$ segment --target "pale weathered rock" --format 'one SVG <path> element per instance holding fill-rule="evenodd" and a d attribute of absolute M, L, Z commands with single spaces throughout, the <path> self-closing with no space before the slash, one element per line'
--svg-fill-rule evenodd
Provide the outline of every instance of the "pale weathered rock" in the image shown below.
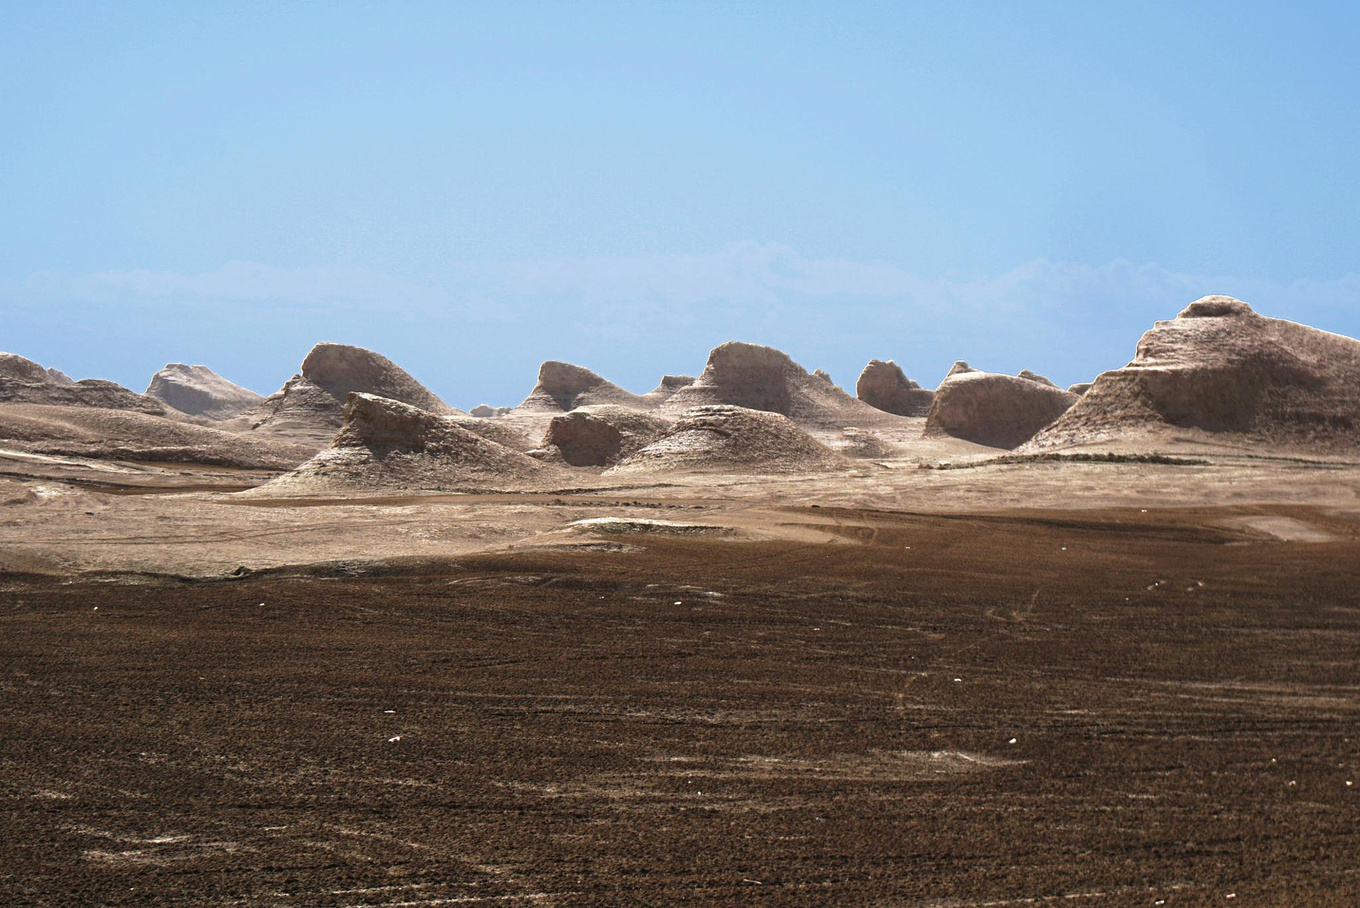
<path fill-rule="evenodd" d="M 658 386 L 643 396 L 655 406 L 659 406 L 680 390 L 694 383 L 697 377 L 686 375 L 664 375 Z"/>
<path fill-rule="evenodd" d="M 1020 372 L 1017 377 L 1023 378 L 1053 387 L 1059 387 L 1056 383 L 1046 377 L 1026 368 Z"/>
<path fill-rule="evenodd" d="M 750 474 L 824 471 L 848 467 L 849 462 L 815 439 L 786 416 L 773 412 L 728 405 L 703 405 L 684 412 L 671 430 L 655 441 L 624 458 L 610 473 L 724 472 Z"/>
<path fill-rule="evenodd" d="M 259 494 L 268 496 L 368 489 L 396 491 L 492 489 L 518 488 L 556 474 L 557 469 L 470 431 L 464 424 L 476 421 L 471 417 L 446 417 L 406 403 L 354 391 L 347 398 L 342 427 L 330 445 L 295 470 L 259 488 Z"/>
<path fill-rule="evenodd" d="M 181 413 L 208 419 L 223 420 L 240 415 L 263 401 L 262 395 L 226 380 L 205 366 L 170 363 L 154 375 L 145 393 Z"/>
<path fill-rule="evenodd" d="M 329 343 L 316 344 L 303 361 L 301 371 L 247 415 L 251 427 L 324 442 L 342 425 L 347 397 L 352 391 L 398 401 L 433 413 L 452 414 L 462 412 L 451 408 L 403 369 L 384 356 L 360 347 Z"/>
<path fill-rule="evenodd" d="M 609 466 L 655 440 L 671 428 L 670 421 L 651 414 L 613 405 L 596 405 L 581 408 L 553 417 L 545 433 L 541 447 L 531 454 L 542 459 L 574 466 Z"/>
<path fill-rule="evenodd" d="M 945 376 L 946 379 L 954 375 L 979 371 L 970 365 L 968 362 L 960 360 L 955 362 Z"/>
<path fill-rule="evenodd" d="M 1191 303 L 1174 320 L 1157 322 L 1139 341 L 1132 363 L 1099 376 L 1078 404 L 1027 446 L 1036 450 L 1093 445 L 1139 448 L 1202 445 L 1318 452 L 1354 452 L 1360 443 L 1360 341 L 1291 322 L 1259 316 L 1242 300 L 1212 295 Z"/>
<path fill-rule="evenodd" d="M 858 399 L 880 410 L 902 416 L 916 417 L 926 415 L 935 392 L 923 388 L 916 382 L 908 378 L 900 367 L 893 361 L 871 360 L 860 375 L 856 385 L 856 395 Z"/>
<path fill-rule="evenodd" d="M 110 381 L 91 379 L 74 382 L 62 373 L 57 373 L 57 377 L 37 363 L 15 354 L 0 353 L 0 402 L 9 402 L 124 410 L 163 415 L 166 409 L 160 402 Z"/>
<path fill-rule="evenodd" d="M 529 395 L 516 409 L 528 413 L 564 413 L 582 406 L 606 404 L 641 410 L 651 409 L 653 404 L 643 396 L 632 394 L 588 369 L 563 362 L 547 361 L 540 366 L 537 383 Z"/>
<path fill-rule="evenodd" d="M 710 405 L 728 405 L 781 414 L 803 425 L 821 428 L 840 428 L 852 425 L 879 425 L 892 423 L 895 418 L 851 396 L 828 379 L 810 374 L 787 355 L 773 348 L 740 342 L 730 342 L 713 349 L 702 374 L 692 383 L 680 389 L 661 406 L 661 413 L 678 415 L 695 406 Z"/>
<path fill-rule="evenodd" d="M 1016 448 L 1055 420 L 1077 401 L 1078 397 L 1051 384 L 1017 376 L 980 372 L 969 367 L 965 370 L 956 366 L 937 389 L 927 417 L 925 433 L 933 436 L 946 435 L 998 448 Z"/>

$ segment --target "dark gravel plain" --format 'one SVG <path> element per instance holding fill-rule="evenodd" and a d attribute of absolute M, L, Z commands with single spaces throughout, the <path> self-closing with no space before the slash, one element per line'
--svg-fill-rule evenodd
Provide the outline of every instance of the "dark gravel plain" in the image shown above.
<path fill-rule="evenodd" d="M 436 562 L 389 563 L 351 577 L 301 571 L 217 582 L 0 576 L 0 905 L 368 906 L 509 905 L 1360 905 L 1360 544 L 1355 524 L 1305 511 L 1280 512 L 1335 534 L 1328 543 L 1269 542 L 1230 527 L 1230 511 L 1019 513 L 954 517 L 816 509 L 845 545 L 646 538 L 631 552 L 546 550 Z"/>

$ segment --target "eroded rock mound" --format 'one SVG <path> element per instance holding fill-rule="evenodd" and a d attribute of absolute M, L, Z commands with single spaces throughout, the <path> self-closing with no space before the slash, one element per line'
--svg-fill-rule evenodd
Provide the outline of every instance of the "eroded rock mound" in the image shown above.
<path fill-rule="evenodd" d="M 670 421 L 651 414 L 612 405 L 598 405 L 581 408 L 553 417 L 546 430 L 541 448 L 531 453 L 542 459 L 578 467 L 611 465 L 657 439 L 672 427 Z"/>
<path fill-rule="evenodd" d="M 1069 386 L 1068 391 L 1079 396 L 1084 395 L 1092 386 L 1092 382 L 1081 382 Z"/>
<path fill-rule="evenodd" d="M 535 447 L 533 440 L 518 427 L 507 420 L 487 418 L 453 412 L 441 415 L 460 427 L 516 451 L 527 452 Z"/>
<path fill-rule="evenodd" d="M 730 405 L 705 405 L 686 410 L 668 433 L 623 459 L 610 473 L 723 472 L 753 474 L 791 473 L 846 468 L 849 462 L 815 439 L 786 416 L 772 412 Z"/>
<path fill-rule="evenodd" d="M 632 394 L 588 369 L 563 362 L 547 361 L 541 365 L 535 387 L 517 409 L 526 412 L 567 412 L 582 406 L 609 404 L 637 409 L 649 409 L 654 405 L 641 395 Z"/>
<path fill-rule="evenodd" d="M 479 418 L 496 418 L 504 416 L 514 409 L 510 407 L 495 407 L 485 404 L 481 404 L 474 407 L 469 411 L 470 415 Z"/>
<path fill-rule="evenodd" d="M 856 395 L 858 399 L 880 410 L 902 416 L 917 417 L 927 414 L 935 392 L 923 388 L 916 382 L 908 378 L 900 367 L 893 361 L 871 360 L 860 375 L 856 385 Z"/>
<path fill-rule="evenodd" d="M 248 414 L 251 427 L 323 441 L 329 438 L 343 423 L 347 396 L 354 392 L 395 400 L 434 413 L 457 413 L 408 373 L 386 357 L 363 348 L 331 343 L 319 343 L 304 358 L 300 372 Z"/>
<path fill-rule="evenodd" d="M 1321 452 L 1353 452 L 1360 441 L 1360 341 L 1291 322 L 1259 316 L 1245 302 L 1224 296 L 1208 296 L 1189 304 L 1174 320 L 1157 322 L 1139 341 L 1132 363 L 1099 376 L 1078 404 L 1027 446 L 1036 450 L 1099 444 L 1136 447 L 1164 445 L 1223 445 Z"/>
<path fill-rule="evenodd" d="M 970 365 L 968 362 L 960 360 L 955 362 L 946 375 L 946 379 L 954 375 L 979 371 Z"/>
<path fill-rule="evenodd" d="M 982 372 L 971 368 L 961 369 L 956 365 L 936 391 L 926 422 L 925 435 L 946 435 L 998 448 L 1016 448 L 1055 420 L 1078 400 L 1078 396 L 1058 388 L 1052 384 L 1023 377 Z"/>
<path fill-rule="evenodd" d="M 158 401 L 107 380 L 87 379 L 76 382 L 59 372 L 55 374 L 32 361 L 14 354 L 0 353 L 0 402 L 28 403 L 41 405 L 74 406 L 133 411 L 161 415 L 165 413 L 165 407 Z"/>
<path fill-rule="evenodd" d="M 801 424 L 819 428 L 840 428 L 851 425 L 879 425 L 893 422 L 893 417 L 851 396 L 826 378 L 812 375 L 783 352 L 770 347 L 730 341 L 712 350 L 704 371 L 693 383 L 677 391 L 661 408 L 662 413 L 677 415 L 695 406 L 726 405 L 781 414 Z"/>
<path fill-rule="evenodd" d="M 457 417 L 447 417 L 402 402 L 355 391 L 347 397 L 343 424 L 331 445 L 293 471 L 255 490 L 262 495 L 283 495 L 333 491 L 392 490 L 399 491 L 491 489 L 519 488 L 555 474 L 556 469 L 468 430 Z"/>
<path fill-rule="evenodd" d="M 217 420 L 229 419 L 245 412 L 264 400 L 262 395 L 226 380 L 205 366 L 170 363 L 154 375 L 145 393 L 178 411 L 193 416 Z"/>
<path fill-rule="evenodd" d="M 1025 369 L 1018 373 L 1018 377 L 1041 383 L 1056 388 L 1060 386 L 1048 378 L 1029 369 Z"/>
<path fill-rule="evenodd" d="M 658 386 L 643 396 L 654 406 L 659 406 L 670 398 L 678 391 L 693 384 L 696 380 L 695 376 L 681 375 L 665 375 Z"/>
<path fill-rule="evenodd" d="M 267 470 L 284 470 L 294 468 L 314 452 L 311 448 L 268 437 L 234 432 L 134 410 L 82 406 L 0 403 L 0 436 L 4 447 L 41 454 L 74 456 L 108 460 L 190 463 Z"/>

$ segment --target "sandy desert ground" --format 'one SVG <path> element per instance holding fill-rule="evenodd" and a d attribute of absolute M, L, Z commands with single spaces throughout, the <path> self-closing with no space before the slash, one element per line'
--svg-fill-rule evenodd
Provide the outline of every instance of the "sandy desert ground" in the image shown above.
<path fill-rule="evenodd" d="M 835 477 L 622 484 L 529 493 L 251 500 L 232 493 L 260 477 L 233 471 L 10 459 L 3 488 L 3 842 L 0 903 L 44 905 L 841 904 L 1223 904 L 1352 904 L 1360 894 L 1360 678 L 1360 514 L 1356 465 L 1204 458 L 1187 464 L 1035 462 L 947 469 L 881 468 Z"/>
<path fill-rule="evenodd" d="M 631 394 L 581 367 L 547 362 L 525 403 L 475 417 L 448 405 L 389 360 L 358 348 L 320 344 L 278 393 L 263 399 L 199 367 L 166 367 L 143 396 L 107 383 L 76 382 L 15 356 L 0 365 L 0 905 L 234 906 L 641 905 L 1357 905 L 1360 886 L 1360 342 L 1258 317 L 1235 301 L 1208 297 L 1146 333 L 1131 364 L 1070 392 L 1033 373 L 1004 377 L 960 365 L 932 392 L 888 362 L 871 363 L 861 390 L 908 415 L 871 406 L 767 347 L 723 344 L 698 377 L 669 376 L 650 394 Z"/>

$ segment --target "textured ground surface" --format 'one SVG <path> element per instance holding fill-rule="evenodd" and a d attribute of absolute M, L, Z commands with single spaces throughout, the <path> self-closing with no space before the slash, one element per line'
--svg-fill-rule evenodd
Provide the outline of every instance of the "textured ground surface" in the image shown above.
<path fill-rule="evenodd" d="M 365 569 L 364 575 L 257 576 L 239 581 L 122 583 L 55 577 L 0 577 L 0 905 L 429 906 L 450 904 L 677 905 L 1356 904 L 1360 897 L 1360 541 L 1354 514 L 1278 506 L 1216 510 L 1099 510 L 929 516 L 809 506 L 768 518 L 821 529 L 823 543 L 640 537 L 615 550 L 541 549 Z M 955 471 L 938 481 L 986 481 L 980 471 Z"/>

